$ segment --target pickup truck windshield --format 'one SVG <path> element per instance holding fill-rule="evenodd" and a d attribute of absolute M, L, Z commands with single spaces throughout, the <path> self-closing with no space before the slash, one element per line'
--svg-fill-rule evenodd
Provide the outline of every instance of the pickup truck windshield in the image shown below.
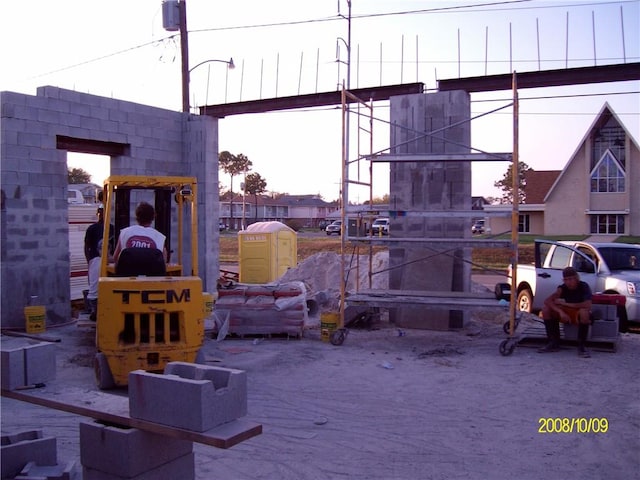
<path fill-rule="evenodd" d="M 609 267 L 610 270 L 640 270 L 640 248 L 632 247 L 625 248 L 601 247 L 599 249 L 600 253 Z"/>

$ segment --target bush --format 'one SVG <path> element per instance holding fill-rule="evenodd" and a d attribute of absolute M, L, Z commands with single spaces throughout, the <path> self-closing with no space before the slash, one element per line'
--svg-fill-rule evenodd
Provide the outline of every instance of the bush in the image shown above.
<path fill-rule="evenodd" d="M 285 225 L 297 232 L 303 227 L 303 223 L 301 220 L 295 219 L 291 219 L 283 222 Z"/>

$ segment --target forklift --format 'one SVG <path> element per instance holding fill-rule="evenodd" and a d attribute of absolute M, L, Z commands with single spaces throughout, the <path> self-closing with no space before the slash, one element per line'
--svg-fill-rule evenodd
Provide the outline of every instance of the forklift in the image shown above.
<path fill-rule="evenodd" d="M 94 366 L 97 387 L 101 389 L 127 386 L 129 372 L 140 369 L 161 374 L 168 362 L 177 361 L 196 363 L 200 358 L 200 351 L 204 338 L 204 321 L 213 308 L 214 295 L 203 292 L 201 279 L 198 275 L 197 196 L 197 183 L 195 177 L 150 177 L 117 175 L 106 178 L 103 191 L 104 207 L 104 225 L 96 323 L 96 351 Z M 135 221 L 133 213 L 141 200 L 150 203 L 155 209 L 155 229 L 166 236 L 165 246 L 169 257 L 165 263 L 161 252 L 154 249 L 123 249 L 117 265 L 112 262 L 109 249 L 109 238 L 118 239 L 120 231 Z"/>

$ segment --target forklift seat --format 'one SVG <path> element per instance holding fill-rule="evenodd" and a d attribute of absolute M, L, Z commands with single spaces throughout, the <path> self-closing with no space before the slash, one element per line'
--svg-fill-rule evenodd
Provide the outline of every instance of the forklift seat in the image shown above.
<path fill-rule="evenodd" d="M 122 250 L 115 267 L 115 275 L 119 277 L 134 276 L 142 275 L 149 276 L 166 276 L 166 265 L 164 260 L 162 250 L 151 248 L 145 248 L 133 247 Z"/>

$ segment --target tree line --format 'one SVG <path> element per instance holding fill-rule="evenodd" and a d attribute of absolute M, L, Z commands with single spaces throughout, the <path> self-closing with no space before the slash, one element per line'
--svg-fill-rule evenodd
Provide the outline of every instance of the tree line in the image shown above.
<path fill-rule="evenodd" d="M 257 216 L 257 197 L 267 191 L 267 181 L 257 172 L 252 172 L 253 162 L 243 153 L 233 154 L 228 151 L 221 151 L 219 155 L 219 169 L 230 176 L 230 183 L 229 196 L 231 203 L 231 215 L 233 215 L 233 178 L 243 174 L 243 181 L 240 186 L 240 190 L 243 190 L 245 194 L 253 195 L 256 207 L 255 211 Z M 513 190 L 513 164 L 510 164 L 501 179 L 494 182 L 494 186 L 503 191 L 502 196 L 498 201 L 503 204 L 510 204 L 514 201 Z M 524 162 L 518 162 L 518 202 L 523 204 L 526 200 L 526 172 L 534 170 Z M 91 183 L 91 175 L 81 168 L 68 168 L 68 184 L 84 184 Z M 373 199 L 371 204 L 388 204 L 390 195 L 386 194 L 382 197 Z M 363 204 L 369 204 L 368 200 Z M 227 196 L 220 194 L 221 197 Z"/>

